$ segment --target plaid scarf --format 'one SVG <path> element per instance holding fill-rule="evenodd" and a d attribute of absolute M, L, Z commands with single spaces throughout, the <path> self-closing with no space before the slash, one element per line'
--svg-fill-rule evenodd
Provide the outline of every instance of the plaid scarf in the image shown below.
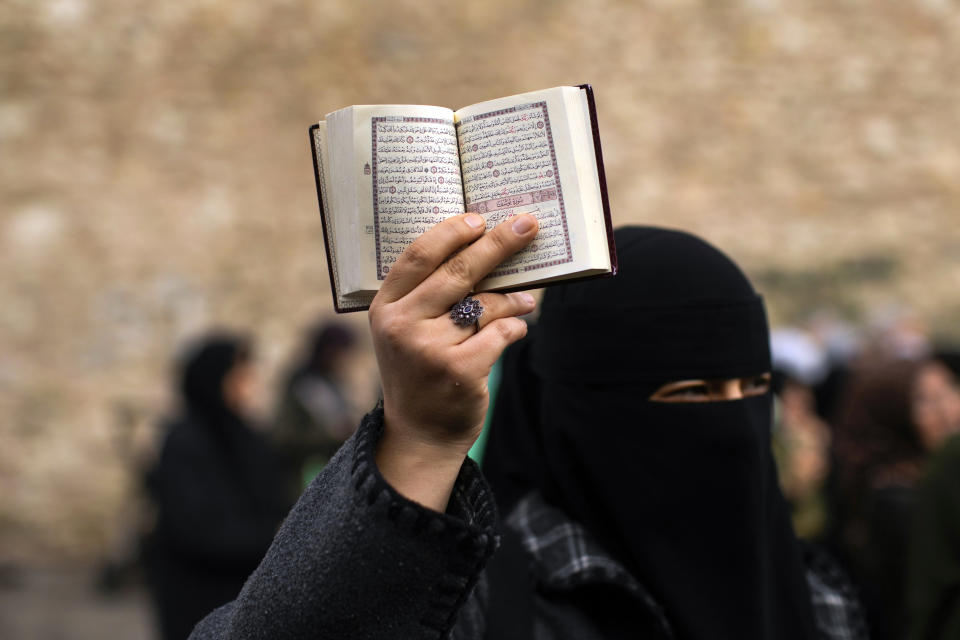
<path fill-rule="evenodd" d="M 648 608 L 666 638 L 675 638 L 674 633 L 663 609 L 646 587 L 600 547 L 583 526 L 568 519 L 563 512 L 547 504 L 537 492 L 531 492 L 518 503 L 506 520 L 506 525 L 520 535 L 522 545 L 534 560 L 534 570 L 540 585 L 555 589 L 567 589 L 586 584 L 611 584 L 634 594 Z M 853 588 L 841 569 L 828 556 L 805 544 L 804 557 L 816 624 L 822 640 L 867 640 L 869 636 L 860 605 Z"/>

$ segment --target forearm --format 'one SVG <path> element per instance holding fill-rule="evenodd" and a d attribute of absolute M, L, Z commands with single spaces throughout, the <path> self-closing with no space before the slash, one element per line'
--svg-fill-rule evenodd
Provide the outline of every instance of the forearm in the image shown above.
<path fill-rule="evenodd" d="M 243 637 L 262 638 L 340 637 L 361 638 L 441 638 L 475 582 L 494 547 L 493 527 L 495 515 L 488 489 L 472 461 L 464 464 L 447 493 L 452 496 L 446 513 L 433 512 L 404 498 L 384 480 L 374 461 L 374 450 L 382 430 L 382 412 L 370 413 L 360 430 L 313 482 L 285 522 L 264 560 L 248 581 L 237 600 L 209 617 L 194 630 L 194 639 Z"/>

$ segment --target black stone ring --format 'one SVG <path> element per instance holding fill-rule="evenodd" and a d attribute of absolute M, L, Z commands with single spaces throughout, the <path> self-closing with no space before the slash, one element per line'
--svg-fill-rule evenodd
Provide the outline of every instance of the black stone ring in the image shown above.
<path fill-rule="evenodd" d="M 477 324 L 484 310 L 480 302 L 471 296 L 468 296 L 451 306 L 450 317 L 457 326 L 464 327 Z"/>

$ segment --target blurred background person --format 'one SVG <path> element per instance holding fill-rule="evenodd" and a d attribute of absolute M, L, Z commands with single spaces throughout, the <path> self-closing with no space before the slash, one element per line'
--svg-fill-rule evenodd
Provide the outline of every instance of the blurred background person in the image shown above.
<path fill-rule="evenodd" d="M 772 440 L 779 481 L 784 495 L 790 506 L 794 529 L 799 537 L 808 540 L 818 540 L 826 527 L 828 514 L 826 490 L 826 482 L 831 468 L 830 453 L 831 435 L 829 425 L 817 414 L 814 394 L 810 387 L 789 375 L 775 371 L 773 378 L 773 391 L 775 395 L 775 418 Z"/>
<path fill-rule="evenodd" d="M 908 560 L 906 599 L 908 638 L 919 640 L 946 640 L 960 637 L 960 436 L 955 435 L 960 428 L 960 388 L 954 373 L 935 361 L 921 373 L 916 390 L 915 414 L 931 434 L 950 434 L 942 449 L 930 460 L 918 493 L 915 521 Z"/>
<path fill-rule="evenodd" d="M 781 327 L 771 331 L 771 353 L 773 364 L 771 387 L 774 394 L 774 423 L 772 441 L 779 479 L 784 495 L 790 505 L 793 524 L 799 537 L 809 540 L 818 540 L 827 523 L 827 503 L 826 482 L 831 468 L 830 459 L 831 430 L 820 413 L 821 408 L 815 390 L 831 376 L 843 360 L 843 354 L 831 347 L 837 323 L 821 310 L 811 318 L 812 329 L 804 326 Z"/>
<path fill-rule="evenodd" d="M 273 436 L 282 454 L 289 477 L 290 490 L 295 496 L 315 476 L 356 428 L 358 411 L 351 399 L 346 379 L 346 370 L 351 358 L 356 355 L 357 340 L 354 332 L 348 326 L 334 322 L 323 322 L 313 329 L 307 337 L 307 342 L 298 360 L 283 382 L 273 424 Z"/>
<path fill-rule="evenodd" d="M 261 560 L 289 506 L 282 487 L 280 465 L 266 438 L 252 428 L 248 415 L 254 398 L 256 382 L 250 343 L 246 338 L 217 332 L 200 340 L 185 357 L 179 383 L 182 405 L 179 415 L 170 421 L 158 464 L 148 477 L 148 486 L 157 508 L 157 524 L 145 550 L 148 576 L 163 640 L 177 640 L 187 637 L 195 624 L 214 608 L 236 597 L 247 576 Z"/>
<path fill-rule="evenodd" d="M 936 449 L 940 444 L 960 431 L 960 392 L 955 374 L 938 358 L 926 362 L 919 371 L 912 389 L 912 416 L 929 449 Z"/>
<path fill-rule="evenodd" d="M 859 359 L 869 361 L 879 361 L 895 359 L 909 359 L 918 360 L 932 356 L 933 348 L 927 324 L 916 311 L 903 305 L 889 304 L 873 309 L 869 315 L 866 334 Z"/>
<path fill-rule="evenodd" d="M 900 639 L 905 631 L 904 606 L 907 550 L 917 504 L 917 489 L 926 461 L 960 425 L 949 407 L 954 405 L 949 399 L 950 373 L 940 362 L 927 359 L 903 359 L 885 360 L 873 358 L 853 375 L 837 422 L 835 448 L 837 491 L 835 521 L 836 542 L 861 588 L 873 632 L 877 638 Z"/>
<path fill-rule="evenodd" d="M 836 415 L 838 404 L 845 388 L 852 364 L 864 350 L 864 336 L 861 330 L 844 319 L 832 308 L 820 307 L 798 324 L 779 327 L 771 331 L 771 343 L 774 371 L 778 371 L 793 383 L 792 388 L 805 387 L 813 393 L 813 408 L 817 414 L 830 427 Z M 823 296 L 822 304 L 834 303 L 830 296 Z"/>

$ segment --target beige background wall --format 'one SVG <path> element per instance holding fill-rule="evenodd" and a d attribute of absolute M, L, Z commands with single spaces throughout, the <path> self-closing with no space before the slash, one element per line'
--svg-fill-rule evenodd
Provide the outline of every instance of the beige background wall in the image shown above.
<path fill-rule="evenodd" d="M 122 435 L 164 406 L 170 356 L 184 338 L 213 323 L 247 329 L 258 338 L 267 384 L 304 326 L 330 305 L 306 130 L 327 112 L 354 103 L 408 102 L 452 106 L 560 84 L 591 82 L 595 88 L 615 222 L 666 224 L 702 233 L 728 251 L 761 283 L 777 321 L 798 320 L 817 306 L 835 307 L 855 319 L 889 302 L 911 306 L 942 335 L 960 335 L 960 8 L 948 0 L 686 1 L 543 0 L 464 3 L 276 0 L 238 3 L 221 0 L 161 3 L 138 0 L 7 0 L 0 10 L 0 559 L 76 560 L 107 548 L 132 483 Z"/>

